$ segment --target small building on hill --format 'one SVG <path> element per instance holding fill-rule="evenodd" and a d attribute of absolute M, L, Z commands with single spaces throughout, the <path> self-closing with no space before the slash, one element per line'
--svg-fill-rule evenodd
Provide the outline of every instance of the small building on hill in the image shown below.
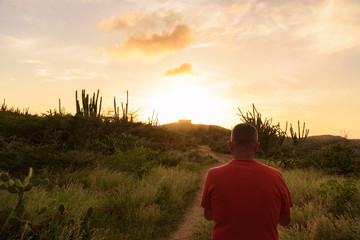
<path fill-rule="evenodd" d="M 179 122 L 179 124 L 185 124 L 183 125 L 187 124 L 185 125 L 191 125 L 191 120 L 184 119 L 180 119 Z"/>

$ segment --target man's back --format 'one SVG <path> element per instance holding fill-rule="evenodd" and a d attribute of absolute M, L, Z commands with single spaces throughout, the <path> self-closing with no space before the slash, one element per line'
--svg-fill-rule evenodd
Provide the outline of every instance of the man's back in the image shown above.
<path fill-rule="evenodd" d="M 289 215 L 292 204 L 291 198 L 287 187 L 284 180 L 279 171 L 254 160 L 234 160 L 220 167 L 210 169 L 205 181 L 203 196 L 201 204 L 205 209 L 211 209 L 215 222 L 212 237 L 215 240 L 237 240 L 241 239 L 250 240 L 273 240 L 278 239 L 277 226 L 279 220 L 279 216 Z"/>

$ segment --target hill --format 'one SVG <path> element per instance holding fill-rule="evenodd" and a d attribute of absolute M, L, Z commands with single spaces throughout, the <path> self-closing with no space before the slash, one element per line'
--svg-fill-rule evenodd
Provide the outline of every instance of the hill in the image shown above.
<path fill-rule="evenodd" d="M 206 129 L 207 128 L 215 130 L 222 131 L 227 133 L 231 131 L 230 130 L 217 125 L 196 124 L 191 123 L 191 120 L 179 120 L 179 122 L 170 123 L 161 125 L 170 130 L 180 131 L 187 130 L 192 130 L 202 128 Z"/>

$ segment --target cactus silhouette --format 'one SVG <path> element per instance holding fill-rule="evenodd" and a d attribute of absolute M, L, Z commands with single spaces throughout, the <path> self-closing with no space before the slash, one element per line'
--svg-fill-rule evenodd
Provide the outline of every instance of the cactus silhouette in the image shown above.
<path fill-rule="evenodd" d="M 80 116 L 91 117 L 100 117 L 102 101 L 102 97 L 100 97 L 100 102 L 98 107 L 99 94 L 99 90 L 98 88 L 97 93 L 93 93 L 93 97 L 89 99 L 89 94 L 86 94 L 85 89 L 83 89 L 82 92 L 82 100 L 81 98 L 83 108 L 80 108 L 80 102 L 78 99 L 77 89 L 75 93 L 76 109 L 76 115 Z"/>
<path fill-rule="evenodd" d="M 298 133 L 295 131 L 291 123 L 290 126 L 290 131 L 291 137 L 293 141 L 293 144 L 296 145 L 300 142 L 298 141 L 305 141 L 307 138 L 309 133 L 309 129 L 306 129 L 305 124 L 305 122 L 303 123 L 302 132 L 301 129 L 300 121 L 298 119 Z"/>
<path fill-rule="evenodd" d="M 153 113 L 151 119 L 149 116 L 148 119 L 148 124 L 154 126 L 159 126 L 158 116 L 158 112 L 155 117 L 155 109 L 153 109 Z"/>
<path fill-rule="evenodd" d="M 257 129 L 258 133 L 259 140 L 261 143 L 260 148 L 264 151 L 265 155 L 277 141 L 281 146 L 286 138 L 287 124 L 286 122 L 286 128 L 284 132 L 280 127 L 280 123 L 276 124 L 272 124 L 272 118 L 267 118 L 263 119 L 262 115 L 256 108 L 254 104 L 252 106 L 252 111 L 247 111 L 245 115 L 238 106 L 239 113 L 237 114 L 243 122 L 253 125 Z"/>
<path fill-rule="evenodd" d="M 129 110 L 129 94 L 127 90 L 126 103 L 121 102 L 122 116 L 120 119 L 120 110 L 118 104 L 117 106 L 115 95 L 114 98 L 114 115 L 113 117 L 115 121 L 129 122 L 133 122 L 136 117 L 138 116 L 140 109 L 139 109 L 132 111 Z"/>

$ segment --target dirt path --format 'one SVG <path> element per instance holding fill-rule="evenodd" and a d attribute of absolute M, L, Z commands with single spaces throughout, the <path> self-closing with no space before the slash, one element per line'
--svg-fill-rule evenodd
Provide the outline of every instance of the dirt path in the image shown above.
<path fill-rule="evenodd" d="M 200 179 L 197 192 L 194 200 L 189 206 L 185 212 L 184 216 L 186 216 L 181 223 L 176 231 L 171 234 L 169 240 L 189 240 L 193 239 L 193 233 L 195 229 L 199 223 L 200 218 L 203 217 L 203 210 L 200 205 L 200 203 L 202 196 L 202 190 L 204 182 L 207 172 L 209 168 L 217 166 L 222 165 L 232 160 L 232 156 L 230 155 L 211 152 L 210 147 L 206 146 L 202 146 L 198 149 L 204 153 L 213 155 L 219 162 L 213 164 L 207 168 L 202 170 L 200 174 Z"/>

